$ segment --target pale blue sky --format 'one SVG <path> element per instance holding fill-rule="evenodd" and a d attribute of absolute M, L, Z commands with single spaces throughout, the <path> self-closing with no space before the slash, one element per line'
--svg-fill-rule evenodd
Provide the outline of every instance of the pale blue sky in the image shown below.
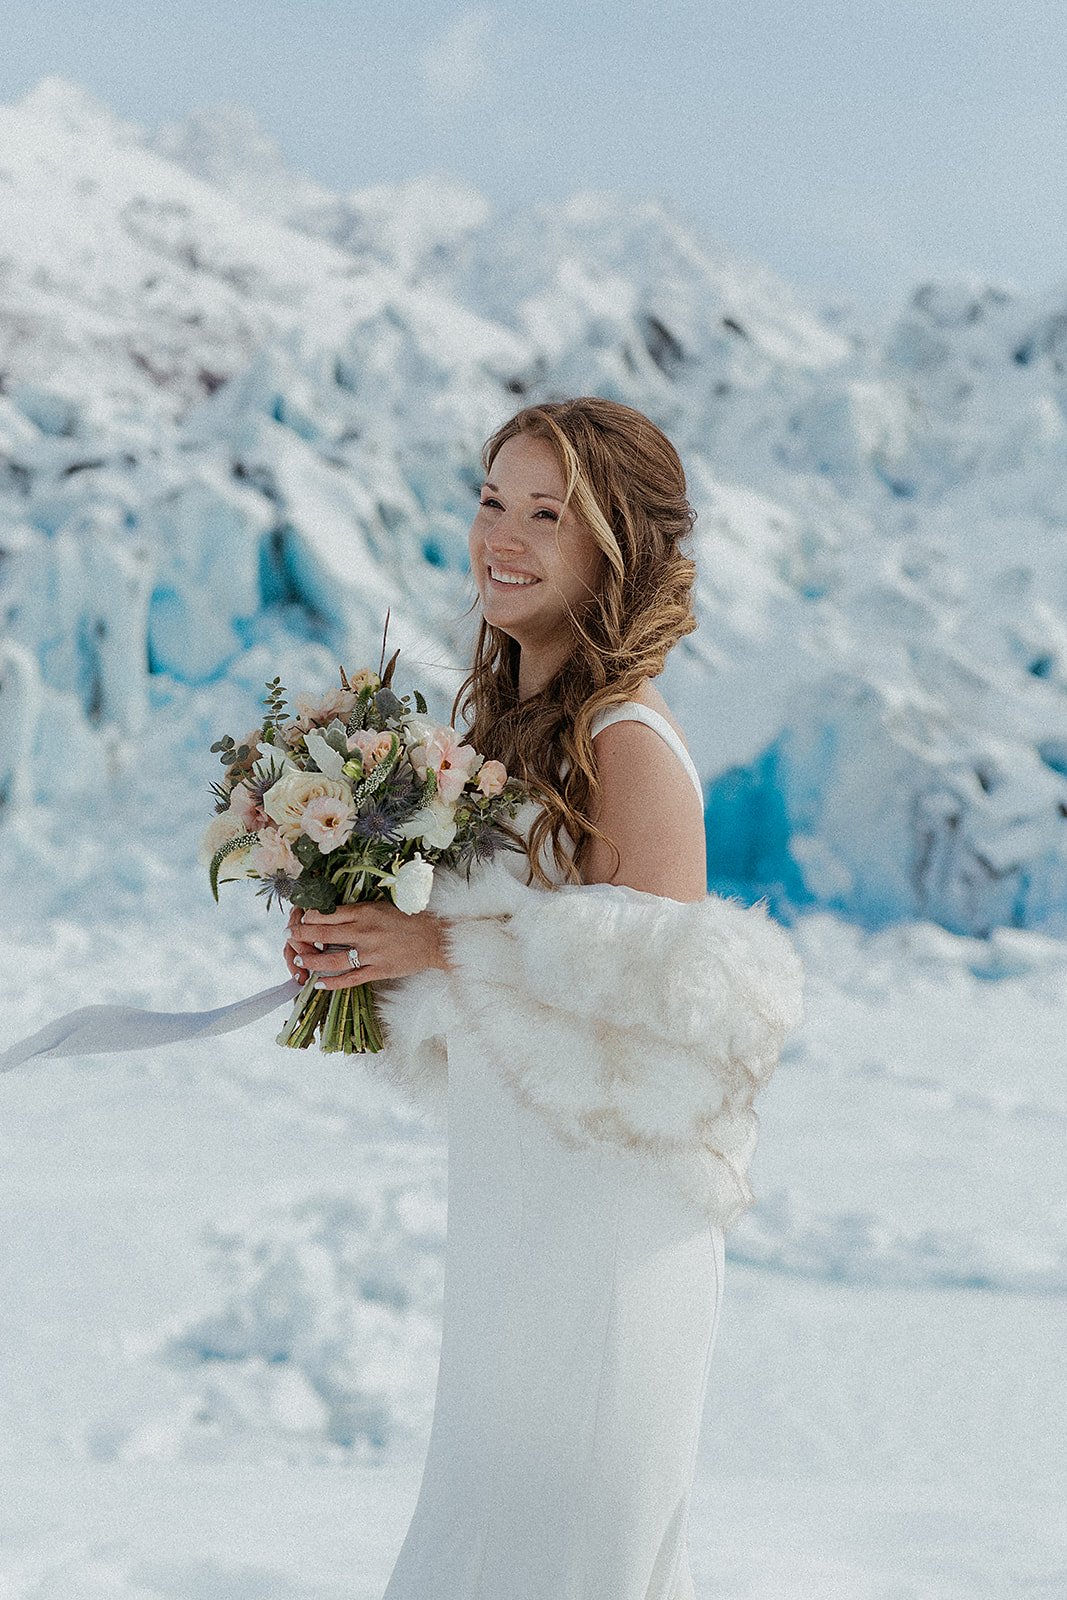
<path fill-rule="evenodd" d="M 879 5 L 848 0 L 656 0 L 655 4 L 510 0 L 433 7 L 408 0 L 366 6 L 334 0 L 191 0 L 157 8 L 138 0 L 10 0 L 4 11 L 0 101 L 11 102 L 48 72 L 71 77 L 125 116 L 150 128 L 221 101 L 246 105 L 278 140 L 291 163 L 339 189 L 443 170 L 467 178 L 499 205 L 558 199 L 585 187 L 666 198 L 700 235 L 754 256 L 822 299 L 893 308 L 925 273 L 973 272 L 1022 290 L 1043 290 L 1067 275 L 1067 10 L 1056 0 L 911 0 Z"/>

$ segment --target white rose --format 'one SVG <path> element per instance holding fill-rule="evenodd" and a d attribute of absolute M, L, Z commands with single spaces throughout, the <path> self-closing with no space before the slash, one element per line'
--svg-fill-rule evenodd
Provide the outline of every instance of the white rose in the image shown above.
<path fill-rule="evenodd" d="M 435 868 L 418 853 L 412 859 L 400 866 L 392 880 L 390 891 L 393 901 L 402 912 L 411 915 L 425 910 L 430 898 Z"/>
<path fill-rule="evenodd" d="M 284 837 L 294 841 L 303 830 L 303 816 L 305 808 L 312 799 L 326 797 L 351 807 L 352 794 L 348 782 L 318 773 L 305 772 L 295 769 L 287 772 L 266 792 L 262 802 L 264 811 L 275 823 Z"/>

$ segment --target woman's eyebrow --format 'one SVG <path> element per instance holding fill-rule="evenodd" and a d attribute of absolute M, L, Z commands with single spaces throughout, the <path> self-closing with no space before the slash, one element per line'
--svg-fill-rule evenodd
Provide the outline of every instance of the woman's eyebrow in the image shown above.
<path fill-rule="evenodd" d="M 532 492 L 530 498 L 538 499 L 543 498 L 555 500 L 558 503 L 562 504 L 560 497 L 550 494 L 542 492 Z M 497 485 L 487 481 L 481 486 L 495 492 L 500 492 Z"/>

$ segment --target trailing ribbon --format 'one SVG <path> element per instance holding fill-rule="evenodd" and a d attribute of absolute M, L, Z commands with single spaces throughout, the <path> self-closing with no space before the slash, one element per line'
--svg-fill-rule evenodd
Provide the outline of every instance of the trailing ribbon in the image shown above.
<path fill-rule="evenodd" d="M 0 1073 L 37 1058 L 109 1053 L 156 1047 L 187 1040 L 221 1034 L 240 1029 L 293 1000 L 302 987 L 296 979 L 289 980 L 228 1005 L 203 1012 L 153 1012 L 126 1005 L 90 1005 L 53 1020 L 44 1027 L 0 1054 Z"/>

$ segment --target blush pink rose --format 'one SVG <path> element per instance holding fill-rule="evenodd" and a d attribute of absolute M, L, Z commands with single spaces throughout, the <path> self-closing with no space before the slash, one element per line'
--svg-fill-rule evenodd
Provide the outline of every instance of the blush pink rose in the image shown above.
<path fill-rule="evenodd" d="M 495 760 L 487 760 L 480 768 L 476 786 L 487 797 L 498 795 L 503 791 L 508 777 L 507 771 L 503 764 Z"/>
<path fill-rule="evenodd" d="M 259 844 L 252 851 L 252 865 L 255 871 L 265 877 L 271 877 L 280 874 L 295 878 L 300 876 L 303 869 L 288 840 L 273 827 L 260 838 Z"/>
<path fill-rule="evenodd" d="M 322 795 L 309 800 L 302 813 L 302 831 L 317 843 L 321 852 L 327 854 L 347 843 L 352 835 L 356 812 L 350 801 L 339 800 L 329 795 Z"/>

